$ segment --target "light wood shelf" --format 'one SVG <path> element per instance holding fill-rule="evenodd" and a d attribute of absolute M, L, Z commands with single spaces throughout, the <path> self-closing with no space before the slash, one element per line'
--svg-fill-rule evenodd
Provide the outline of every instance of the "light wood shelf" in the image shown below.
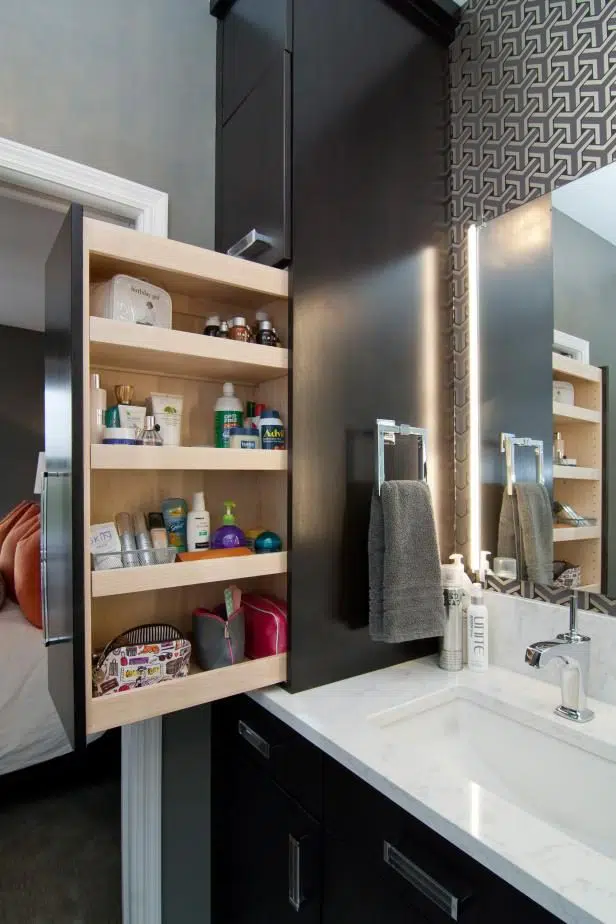
<path fill-rule="evenodd" d="M 561 480 L 573 480 L 594 481 L 601 482 L 601 469 L 581 466 L 570 466 L 554 464 L 553 469 L 553 478 Z"/>
<path fill-rule="evenodd" d="M 571 378 L 596 383 L 601 383 L 602 379 L 602 370 L 598 367 L 593 366 L 553 353 L 552 358 L 553 371 L 567 378 Z"/>
<path fill-rule="evenodd" d="M 586 527 L 577 527 L 555 526 L 553 532 L 553 540 L 555 543 L 562 542 L 601 539 L 601 525 Z"/>
<path fill-rule="evenodd" d="M 560 423 L 572 423 L 601 424 L 602 420 L 602 416 L 601 411 L 565 404 L 558 402 L 553 402 L 553 417 L 555 422 Z"/>
<path fill-rule="evenodd" d="M 601 584 L 589 584 L 587 585 L 583 585 L 574 589 L 581 591 L 593 593 L 601 593 Z"/>
<path fill-rule="evenodd" d="M 148 281 L 167 290 L 231 305 L 259 307 L 268 301 L 288 299 L 288 275 L 287 271 L 232 257 L 213 251 L 165 238 L 139 233 L 104 222 L 85 218 L 84 223 L 85 246 L 89 253 L 90 276 L 110 277 L 119 272 L 141 278 L 146 277 Z"/>
<path fill-rule="evenodd" d="M 114 727 L 139 721 L 234 695 L 284 682 L 287 675 L 287 654 L 282 654 L 255 660 L 247 660 L 231 666 L 209 671 L 202 671 L 195 667 L 188 676 L 137 689 L 90 699 L 87 705 L 87 733 L 92 734 Z"/>
<path fill-rule="evenodd" d="M 223 449 L 211 447 L 167 447 L 135 446 L 91 444 L 91 469 L 96 470 L 118 470 L 179 471 L 190 470 L 213 471 L 286 471 L 288 464 L 287 451 L 232 449 Z"/>
<path fill-rule="evenodd" d="M 90 317 L 90 367 L 136 372 L 146 372 L 160 375 L 257 384 L 284 376 L 288 373 L 288 349 L 264 346 L 180 331 L 146 326 L 96 317 Z"/>
<path fill-rule="evenodd" d="M 278 552 L 186 562 L 96 571 L 92 571 L 92 597 L 101 597 L 219 582 L 234 581 L 284 573 L 287 569 L 287 552 Z"/>

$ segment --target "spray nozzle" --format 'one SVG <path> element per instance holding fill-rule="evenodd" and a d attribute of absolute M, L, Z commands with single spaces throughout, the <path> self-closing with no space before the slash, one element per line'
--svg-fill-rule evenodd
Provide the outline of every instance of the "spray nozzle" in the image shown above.
<path fill-rule="evenodd" d="M 231 501 L 226 501 L 222 503 L 225 508 L 225 513 L 222 519 L 223 525 L 235 525 L 235 517 L 232 511 L 236 506 L 235 502 Z"/>

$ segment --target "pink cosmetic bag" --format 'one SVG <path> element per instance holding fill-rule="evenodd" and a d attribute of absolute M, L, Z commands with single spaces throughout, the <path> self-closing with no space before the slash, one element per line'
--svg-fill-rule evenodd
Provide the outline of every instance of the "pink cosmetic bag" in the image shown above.
<path fill-rule="evenodd" d="M 249 593 L 242 596 L 242 605 L 245 616 L 245 656 L 253 659 L 271 656 L 286 652 L 288 648 L 288 635 L 287 606 L 286 602 L 269 595 Z"/>

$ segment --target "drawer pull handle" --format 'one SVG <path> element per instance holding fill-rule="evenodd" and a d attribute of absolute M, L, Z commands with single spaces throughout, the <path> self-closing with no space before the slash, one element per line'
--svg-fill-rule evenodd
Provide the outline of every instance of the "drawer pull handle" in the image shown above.
<path fill-rule="evenodd" d="M 242 720 L 238 720 L 238 732 L 240 736 L 266 759 L 270 759 L 270 744 L 248 725 Z"/>
<path fill-rule="evenodd" d="M 234 257 L 243 257 L 241 258 L 255 257 L 273 246 L 273 239 L 259 232 L 255 229 L 253 229 L 233 244 L 227 250 L 227 254 Z"/>
<path fill-rule="evenodd" d="M 304 900 L 301 883 L 301 845 L 299 840 L 289 834 L 289 870 L 288 874 L 289 886 L 288 895 L 289 903 L 297 913 L 299 912 Z"/>
<path fill-rule="evenodd" d="M 386 864 L 444 912 L 454 921 L 458 920 L 460 902 L 458 898 L 388 842 L 384 841 L 384 860 Z"/>

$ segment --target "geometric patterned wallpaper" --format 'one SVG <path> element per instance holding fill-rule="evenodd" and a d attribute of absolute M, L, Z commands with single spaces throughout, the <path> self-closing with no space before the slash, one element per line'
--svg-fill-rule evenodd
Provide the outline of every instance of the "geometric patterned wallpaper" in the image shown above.
<path fill-rule="evenodd" d="M 456 551 L 468 554 L 468 437 L 469 419 L 466 233 L 469 224 L 502 214 L 573 179 L 616 160 L 616 0 L 469 0 L 450 48 L 451 187 L 450 212 L 450 251 L 453 293 Z"/>

